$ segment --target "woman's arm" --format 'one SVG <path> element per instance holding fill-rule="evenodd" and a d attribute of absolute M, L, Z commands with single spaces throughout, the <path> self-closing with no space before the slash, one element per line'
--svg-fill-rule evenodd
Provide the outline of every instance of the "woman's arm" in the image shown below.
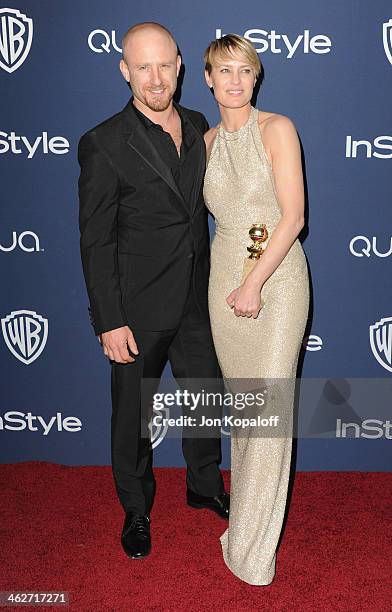
<path fill-rule="evenodd" d="M 294 125 L 290 119 L 281 115 L 276 115 L 267 121 L 263 133 L 263 143 L 271 158 L 276 194 L 282 213 L 282 217 L 274 230 L 261 258 L 250 275 L 250 281 L 261 287 L 267 279 L 277 268 L 284 258 L 304 225 L 304 193 L 300 146 L 298 136 Z"/>
<path fill-rule="evenodd" d="M 204 134 L 204 138 L 206 146 L 206 154 L 207 162 L 208 162 L 213 145 L 214 142 L 217 134 L 217 129 L 218 128 L 215 127 L 211 128 Z"/>
<path fill-rule="evenodd" d="M 304 193 L 300 146 L 296 130 L 290 119 L 281 115 L 273 115 L 265 121 L 263 129 L 263 143 L 272 166 L 275 188 L 282 215 L 261 257 L 241 287 L 235 290 L 228 296 L 227 301 L 230 306 L 234 306 L 234 311 L 237 316 L 250 316 L 257 317 L 260 307 L 260 292 L 263 285 L 281 263 L 297 237 L 304 224 Z"/>

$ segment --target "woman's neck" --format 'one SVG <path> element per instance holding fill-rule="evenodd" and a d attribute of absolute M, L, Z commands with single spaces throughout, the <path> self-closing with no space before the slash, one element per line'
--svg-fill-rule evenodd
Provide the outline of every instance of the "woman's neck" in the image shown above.
<path fill-rule="evenodd" d="M 229 132 L 235 132 L 239 130 L 248 121 L 251 111 L 251 104 L 250 103 L 240 108 L 229 108 L 219 105 L 222 123 L 225 130 Z"/>

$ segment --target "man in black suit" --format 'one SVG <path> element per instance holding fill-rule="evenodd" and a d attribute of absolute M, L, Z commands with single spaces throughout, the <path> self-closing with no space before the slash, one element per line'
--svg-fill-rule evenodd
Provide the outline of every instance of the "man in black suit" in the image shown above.
<path fill-rule="evenodd" d="M 170 32 L 158 24 L 147 23 L 134 26 L 123 37 L 123 57 L 120 62 L 121 71 L 134 95 L 123 110 L 83 135 L 79 143 L 78 157 L 81 168 L 79 183 L 81 251 L 84 274 L 89 297 L 92 323 L 111 365 L 112 385 L 112 468 L 118 496 L 126 514 L 121 539 L 123 548 L 130 558 L 145 557 L 151 550 L 150 516 L 155 490 L 150 439 L 141 435 L 141 386 L 143 378 L 160 378 L 168 358 L 175 378 L 219 378 L 220 374 L 211 336 L 207 300 L 209 268 L 209 239 L 207 214 L 202 195 L 202 185 L 205 168 L 205 149 L 203 136 L 209 125 L 202 114 L 184 108 L 173 101 L 181 62 L 177 46 Z M 187 466 L 187 504 L 197 508 L 208 508 L 228 519 L 229 501 L 218 466 L 221 460 L 220 438 L 183 438 L 183 451 Z"/>

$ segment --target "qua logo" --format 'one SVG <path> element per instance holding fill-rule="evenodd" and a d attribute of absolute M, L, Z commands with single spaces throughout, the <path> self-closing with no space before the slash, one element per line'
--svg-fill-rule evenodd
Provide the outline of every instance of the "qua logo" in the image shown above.
<path fill-rule="evenodd" d="M 369 258 L 372 255 L 382 258 L 389 257 L 392 253 L 392 237 L 389 238 L 389 248 L 385 251 L 381 252 L 377 245 L 377 237 L 375 236 L 371 237 L 371 239 L 365 236 L 359 235 L 352 238 L 350 242 L 349 247 L 350 253 L 356 257 L 363 257 L 365 256 Z"/>
<path fill-rule="evenodd" d="M 0 10 L 0 67 L 7 72 L 11 73 L 18 69 L 26 59 L 31 47 L 33 36 L 33 20 L 16 9 L 4 8 Z"/>
<path fill-rule="evenodd" d="M 386 56 L 390 63 L 392 64 L 392 19 L 391 19 L 387 22 L 383 23 L 383 45 Z"/>
<path fill-rule="evenodd" d="M 12 231 L 12 238 L 10 246 L 5 246 L 0 243 L 0 251 L 5 252 L 13 252 L 18 246 L 22 251 L 29 252 L 35 252 L 44 251 L 40 247 L 40 243 L 37 234 L 29 230 L 23 232 L 18 235 L 16 231 Z"/>
<path fill-rule="evenodd" d="M 18 360 L 27 365 L 29 365 L 37 359 L 42 352 L 46 344 L 48 335 L 48 320 L 34 311 L 26 310 L 13 311 L 8 315 L 1 319 L 2 331 L 5 342 L 9 350 Z"/>
<path fill-rule="evenodd" d="M 111 30 L 110 34 L 104 30 L 100 29 L 95 29 L 89 33 L 87 40 L 88 45 L 91 50 L 96 53 L 104 53 L 102 52 L 110 53 L 112 48 L 117 52 L 122 53 L 122 49 L 117 45 L 116 40 L 116 34 L 115 30 Z"/>
<path fill-rule="evenodd" d="M 370 343 L 373 354 L 376 359 L 387 371 L 392 372 L 392 317 L 388 317 L 382 319 L 369 327 Z"/>

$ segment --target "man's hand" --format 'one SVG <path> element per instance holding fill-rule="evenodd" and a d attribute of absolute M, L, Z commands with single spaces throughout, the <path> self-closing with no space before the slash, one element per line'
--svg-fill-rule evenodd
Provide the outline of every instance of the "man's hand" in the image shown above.
<path fill-rule="evenodd" d="M 132 331 L 127 325 L 119 328 L 105 332 L 99 335 L 99 340 L 103 348 L 104 354 L 112 361 L 119 363 L 132 363 L 136 359 L 129 354 L 128 347 L 134 355 L 138 355 L 139 353 Z"/>

